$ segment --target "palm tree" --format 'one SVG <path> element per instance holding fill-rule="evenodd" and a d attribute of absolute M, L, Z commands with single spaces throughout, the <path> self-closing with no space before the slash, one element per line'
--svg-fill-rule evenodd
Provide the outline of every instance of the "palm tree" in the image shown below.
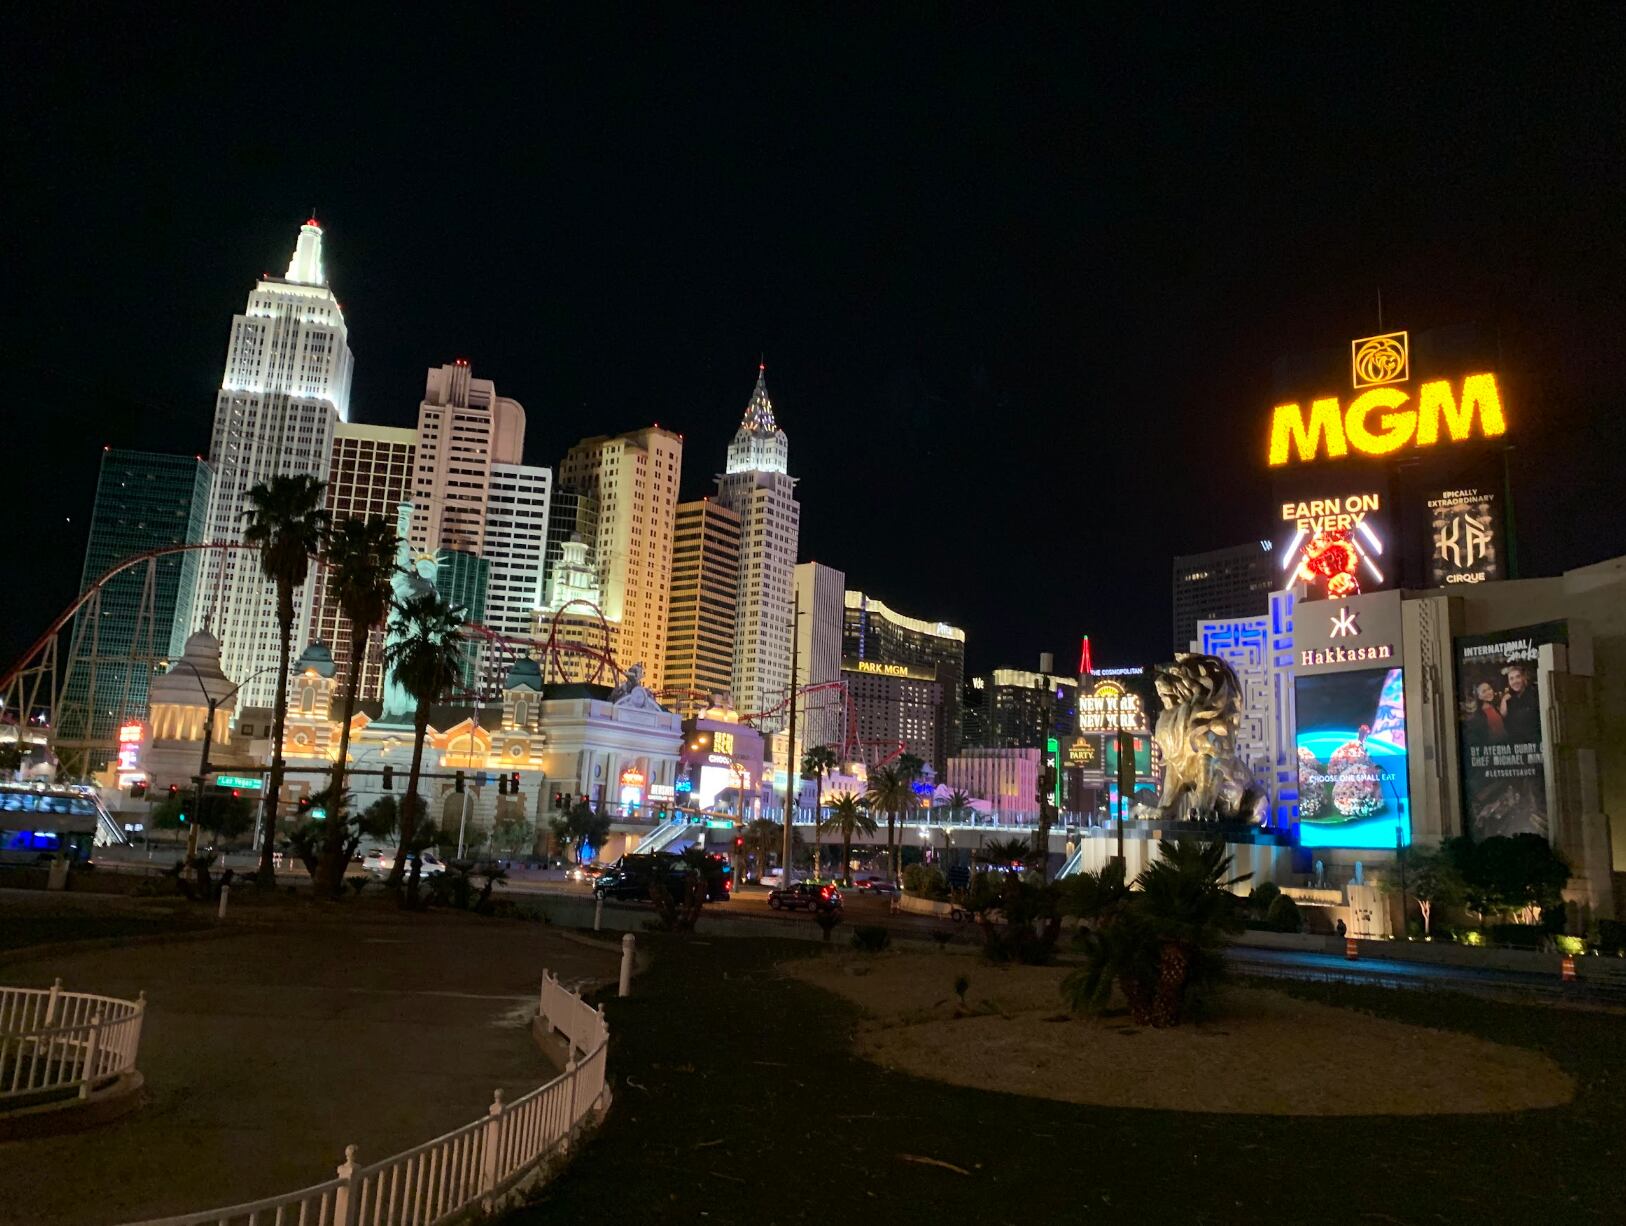
<path fill-rule="evenodd" d="M 841 792 L 836 795 L 828 823 L 830 827 L 840 832 L 842 839 L 841 867 L 844 885 L 851 886 L 850 858 L 851 843 L 855 832 L 872 835 L 877 831 L 877 823 L 867 810 L 858 796 L 851 792 Z"/>
<path fill-rule="evenodd" d="M 465 622 L 465 610 L 448 605 L 437 592 L 425 591 L 393 607 L 389 635 L 384 654 L 386 665 L 401 685 L 416 700 L 413 750 L 405 794 L 409 802 L 402 805 L 400 819 L 402 853 L 412 844 L 423 803 L 417 795 L 431 706 L 460 678 L 465 655 L 461 632 Z M 406 854 L 396 857 L 387 885 L 398 889 L 404 873 Z"/>
<path fill-rule="evenodd" d="M 899 853 L 895 841 L 897 820 L 901 814 L 914 807 L 915 799 L 911 779 L 897 768 L 882 766 L 871 772 L 866 786 L 866 799 L 871 809 L 886 812 L 888 829 L 887 843 L 893 878 L 896 883 L 900 876 Z"/>
<path fill-rule="evenodd" d="M 330 570 L 332 589 L 351 629 L 349 670 L 332 785 L 335 794 L 342 794 L 351 731 L 370 635 L 385 620 L 389 610 L 396 538 L 394 525 L 381 516 L 365 519 L 350 517 L 332 527 L 323 557 Z M 343 830 L 339 823 L 329 823 L 316 885 L 317 891 L 338 892 L 344 868 L 339 859 L 343 848 Z"/>
<path fill-rule="evenodd" d="M 926 768 L 926 761 L 913 753 L 903 752 L 898 755 L 893 764 L 893 769 L 905 778 L 911 784 L 919 780 L 924 776 Z"/>
<path fill-rule="evenodd" d="M 244 544 L 259 548 L 261 573 L 275 585 L 279 643 L 279 665 L 274 701 L 271 766 L 266 789 L 259 877 L 263 884 L 274 884 L 273 855 L 275 848 L 277 808 L 285 771 L 283 748 L 287 711 L 287 683 L 289 675 L 296 591 L 306 583 L 312 557 L 320 550 L 329 516 L 323 507 L 325 484 L 309 474 L 279 475 L 248 490 Z"/>
<path fill-rule="evenodd" d="M 957 820 L 970 805 L 969 793 L 956 789 L 951 791 L 949 795 L 940 807 L 947 815 L 948 820 L 952 822 Z"/>
<path fill-rule="evenodd" d="M 758 866 L 758 879 L 766 870 L 770 856 L 781 854 L 783 843 L 783 825 L 769 818 L 756 818 L 740 829 L 740 836 L 743 840 L 742 849 L 745 853 L 754 857 Z M 793 845 L 800 839 L 800 832 L 793 827 L 792 835 Z M 785 876 L 788 883 L 789 875 L 786 871 Z"/>
<path fill-rule="evenodd" d="M 813 876 L 818 877 L 819 844 L 818 837 L 823 824 L 822 781 L 827 774 L 832 773 L 840 763 L 835 753 L 829 746 L 815 746 L 805 751 L 801 764 L 801 774 L 804 778 L 810 776 L 814 778 L 816 787 L 816 799 L 814 815 L 813 862 Z"/>
<path fill-rule="evenodd" d="M 1016 865 L 1028 866 L 1034 855 L 1032 846 L 1027 839 L 1013 837 L 1008 839 L 995 839 L 987 841 L 973 853 L 973 859 L 979 863 L 1002 869 L 1008 869 Z"/>

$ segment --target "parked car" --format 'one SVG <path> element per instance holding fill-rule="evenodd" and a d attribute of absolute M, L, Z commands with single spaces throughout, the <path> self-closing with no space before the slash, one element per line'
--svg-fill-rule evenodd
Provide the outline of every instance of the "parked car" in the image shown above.
<path fill-rule="evenodd" d="M 375 848 L 370 850 L 362 860 L 363 868 L 381 877 L 387 877 L 393 870 L 399 849 L 387 849 Z M 426 850 L 420 853 L 420 878 L 431 876 L 445 872 L 446 868 L 434 851 Z M 410 872 L 410 862 L 405 871 Z"/>
<path fill-rule="evenodd" d="M 777 910 L 806 908 L 815 911 L 840 909 L 842 905 L 842 893 L 831 883 L 803 881 L 771 890 L 768 901 L 770 908 Z"/>
<path fill-rule="evenodd" d="M 880 896 L 897 896 L 900 892 L 896 883 L 887 877 L 875 876 L 869 876 L 855 882 L 855 889 Z"/>

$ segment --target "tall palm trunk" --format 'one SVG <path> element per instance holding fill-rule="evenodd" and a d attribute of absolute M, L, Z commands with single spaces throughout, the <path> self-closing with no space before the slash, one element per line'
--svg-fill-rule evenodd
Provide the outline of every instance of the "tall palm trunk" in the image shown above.
<path fill-rule="evenodd" d="M 850 867 L 850 845 L 851 827 L 843 823 L 842 830 L 842 849 L 841 872 L 843 884 L 850 888 L 851 884 Z"/>
<path fill-rule="evenodd" d="M 410 765 L 404 802 L 400 815 L 400 840 L 387 884 L 388 888 L 399 889 L 403 879 L 408 850 L 416 836 L 418 811 L 418 788 L 430 711 L 429 702 L 421 700 L 417 704 L 414 723 L 415 732 L 413 754 Z"/>
<path fill-rule="evenodd" d="M 357 631 L 353 629 L 350 664 L 338 750 L 332 778 L 330 813 L 317 889 L 336 896 L 342 887 L 344 868 L 342 861 L 346 823 L 341 818 L 348 750 L 351 737 L 351 726 L 361 679 L 368 636 L 368 630 Z"/>
<path fill-rule="evenodd" d="M 285 769 L 283 750 L 287 712 L 287 679 L 290 669 L 291 643 L 294 611 L 292 585 L 279 581 L 277 585 L 277 614 L 280 634 L 279 661 L 275 690 L 271 765 L 267 783 L 262 824 L 262 848 L 258 874 L 261 884 L 275 886 L 273 858 L 275 850 L 276 822 Z"/>
<path fill-rule="evenodd" d="M 895 842 L 895 825 L 897 816 L 896 812 L 888 812 L 888 830 L 887 845 L 892 877 L 895 885 L 901 880 L 898 849 Z"/>

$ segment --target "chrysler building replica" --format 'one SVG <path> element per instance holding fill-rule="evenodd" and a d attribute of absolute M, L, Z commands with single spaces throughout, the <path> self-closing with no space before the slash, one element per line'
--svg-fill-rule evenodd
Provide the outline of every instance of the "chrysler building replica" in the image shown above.
<path fill-rule="evenodd" d="M 765 366 L 759 366 L 759 374 L 741 425 L 727 451 L 726 472 L 718 477 L 718 501 L 740 517 L 739 571 L 733 667 L 733 703 L 741 713 L 767 713 L 760 726 L 769 729 L 782 727 L 788 716 L 791 663 L 793 585 L 799 530 L 799 508 L 794 491 L 795 481 L 788 473 L 788 439 L 777 425 L 765 385 Z"/>
<path fill-rule="evenodd" d="M 218 392 L 209 457 L 214 476 L 209 504 L 206 541 L 241 541 L 248 490 L 279 475 L 307 474 L 326 482 L 336 423 L 346 420 L 353 362 L 340 304 L 327 284 L 322 257 L 323 231 L 313 216 L 301 228 L 285 277 L 261 276 L 242 313 L 234 316 L 222 381 Z M 257 552 L 244 550 L 225 553 L 204 552 L 190 618 L 191 630 L 208 629 L 221 642 L 221 669 L 229 676 L 245 679 L 238 706 L 271 705 L 275 691 L 279 641 L 273 586 L 263 577 Z M 310 640 L 311 580 L 295 594 L 294 647 Z"/>

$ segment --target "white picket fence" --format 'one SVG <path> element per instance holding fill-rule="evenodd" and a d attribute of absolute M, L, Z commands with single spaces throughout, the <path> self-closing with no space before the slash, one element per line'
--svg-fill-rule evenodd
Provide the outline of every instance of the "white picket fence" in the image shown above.
<path fill-rule="evenodd" d="M 550 1160 L 563 1155 L 582 1125 L 608 1106 L 606 1063 L 609 1032 L 602 1013 L 544 972 L 537 1014 L 550 1030 L 562 1033 L 571 1051 L 563 1074 L 509 1104 L 498 1090 L 486 1115 L 435 1139 L 371 1165 L 358 1164 L 356 1146 L 348 1146 L 335 1178 L 299 1191 L 246 1204 L 144 1222 L 137 1226 L 433 1226 L 478 1211 L 494 1213 L 502 1196 L 515 1189 Z"/>
<path fill-rule="evenodd" d="M 74 1089 L 81 1100 L 135 1067 L 145 1009 L 144 993 L 134 1002 L 101 995 L 64 991 L 59 977 L 49 989 L 0 987 L 0 1111 L 35 1101 L 64 1097 Z"/>

